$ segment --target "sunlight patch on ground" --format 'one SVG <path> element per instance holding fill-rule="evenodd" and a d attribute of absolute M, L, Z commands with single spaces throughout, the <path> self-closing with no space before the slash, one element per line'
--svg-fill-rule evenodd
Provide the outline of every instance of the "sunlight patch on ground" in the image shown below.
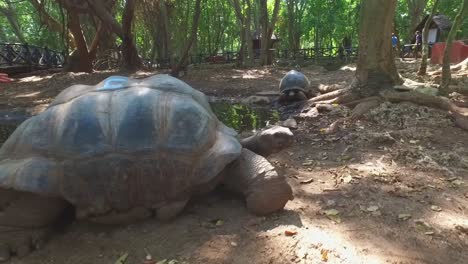
<path fill-rule="evenodd" d="M 52 75 L 48 75 L 50 76 L 35 76 L 25 77 L 18 80 L 19 83 L 34 82 L 38 82 L 44 80 L 46 80 L 52 78 Z"/>
<path fill-rule="evenodd" d="M 28 93 L 24 94 L 20 94 L 13 97 L 15 98 L 22 98 L 33 97 L 40 94 L 41 92 L 42 91 L 38 91 L 36 92 Z"/>
<path fill-rule="evenodd" d="M 286 244 L 290 244 L 289 248 L 294 256 L 294 263 L 328 263 L 332 264 L 337 263 L 364 263 L 369 264 L 386 263 L 385 260 L 375 256 L 367 256 L 345 238 L 340 233 L 331 231 L 320 227 L 312 226 L 312 224 L 304 228 L 299 229 L 295 226 L 287 225 L 282 225 L 265 233 L 273 233 L 270 240 L 265 243 L 270 247 L 275 248 L 284 248 Z M 289 237 L 285 235 L 285 231 L 297 231 L 297 234 Z"/>
<path fill-rule="evenodd" d="M 233 75 L 232 78 L 235 79 L 257 79 L 265 77 L 268 73 L 267 71 L 261 70 L 236 70 L 234 71 L 240 74 L 238 75 Z"/>
<path fill-rule="evenodd" d="M 356 163 L 349 165 L 350 168 L 358 171 L 361 172 L 372 175 L 377 175 L 395 172 L 398 166 L 393 160 L 391 164 L 388 164 L 382 160 L 385 158 L 382 155 L 379 159 L 366 161 L 362 163 Z"/>
<path fill-rule="evenodd" d="M 352 65 L 347 65 L 342 67 L 341 66 L 340 70 L 345 71 L 354 71 L 352 72 L 356 71 L 356 66 Z"/>
<path fill-rule="evenodd" d="M 448 212 L 443 211 L 439 212 L 435 212 L 429 216 L 428 215 L 428 219 L 434 226 L 439 227 L 443 229 L 448 229 L 452 230 L 453 229 L 457 226 L 461 226 L 467 228 L 468 228 L 468 216 L 465 215 L 455 214 L 452 212 Z"/>

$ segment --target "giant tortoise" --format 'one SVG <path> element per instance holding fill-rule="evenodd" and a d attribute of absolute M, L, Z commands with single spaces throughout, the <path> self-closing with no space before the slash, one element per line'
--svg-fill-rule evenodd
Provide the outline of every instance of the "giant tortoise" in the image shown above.
<path fill-rule="evenodd" d="M 309 79 L 302 73 L 295 70 L 291 70 L 285 74 L 280 83 L 279 88 L 281 94 L 279 100 L 280 103 L 306 100 L 317 95 L 318 95 L 318 90 L 311 87 Z"/>
<path fill-rule="evenodd" d="M 24 121 L 13 133 L 0 149 L 0 258 L 4 260 L 9 258 L 11 254 L 24 255 L 42 241 L 50 228 L 61 216 L 66 207 L 73 205 L 77 219 L 86 219 L 102 223 L 127 223 L 154 215 L 159 219 L 171 219 L 181 212 L 189 199 L 195 195 L 205 194 L 221 183 L 227 188 L 244 196 L 248 210 L 254 214 L 263 215 L 282 209 L 292 197 L 292 191 L 284 177 L 280 176 L 266 159 L 255 152 L 266 155 L 276 152 L 292 143 L 292 134 L 287 128 L 275 127 L 239 141 L 235 131 L 221 123 L 212 111 L 204 94 L 192 88 L 181 80 L 165 75 L 157 75 L 139 80 L 113 75 L 95 86 L 75 85 L 63 90 L 45 111 Z"/>

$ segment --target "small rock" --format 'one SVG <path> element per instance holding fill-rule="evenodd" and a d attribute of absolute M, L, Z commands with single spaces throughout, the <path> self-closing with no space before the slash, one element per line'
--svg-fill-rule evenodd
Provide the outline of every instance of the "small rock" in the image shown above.
<path fill-rule="evenodd" d="M 442 211 L 442 208 L 438 206 L 434 205 L 432 205 L 431 208 L 431 210 L 438 212 Z"/>
<path fill-rule="evenodd" d="M 235 242 L 231 242 L 231 244 L 230 242 L 231 246 L 236 247 L 239 245 Z"/>
<path fill-rule="evenodd" d="M 373 205 L 375 206 L 370 206 L 366 208 L 366 211 L 370 212 L 374 212 L 380 209 L 378 208 L 380 207 Z"/>
<path fill-rule="evenodd" d="M 298 127 L 297 121 L 293 118 L 290 118 L 283 121 L 281 125 L 288 128 L 293 129 L 297 129 Z"/>
<path fill-rule="evenodd" d="M 405 221 L 411 218 L 412 216 L 409 214 L 399 214 L 398 217 L 399 220 Z"/>
<path fill-rule="evenodd" d="M 317 103 L 316 108 L 319 113 L 330 112 L 333 110 L 333 106 L 330 104 L 318 104 Z"/>

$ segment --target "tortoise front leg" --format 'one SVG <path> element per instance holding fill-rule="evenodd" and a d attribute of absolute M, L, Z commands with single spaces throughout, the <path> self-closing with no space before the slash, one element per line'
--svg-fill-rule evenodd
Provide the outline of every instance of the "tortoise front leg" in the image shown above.
<path fill-rule="evenodd" d="M 38 248 L 48 237 L 52 230 L 51 226 L 58 221 L 66 208 L 67 204 L 63 199 L 52 197 L 44 197 L 36 194 L 12 190 L 0 189 L 0 262 L 9 260 L 11 254 L 21 257 L 27 254 L 32 250 Z"/>
<path fill-rule="evenodd" d="M 293 199 L 292 189 L 284 177 L 278 175 L 273 166 L 263 157 L 254 153 L 247 149 L 243 149 L 240 157 L 234 162 L 227 166 L 224 172 L 224 185 L 230 190 L 243 195 L 246 200 L 247 209 L 254 214 L 259 215 L 265 215 L 283 209 L 288 201 Z"/>

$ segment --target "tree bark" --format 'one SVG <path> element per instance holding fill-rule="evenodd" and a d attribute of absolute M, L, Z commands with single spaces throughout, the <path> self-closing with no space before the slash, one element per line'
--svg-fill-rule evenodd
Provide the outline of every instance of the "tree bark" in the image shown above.
<path fill-rule="evenodd" d="M 450 60 L 452 47 L 452 43 L 455 37 L 456 33 L 462 22 L 468 12 L 468 0 L 463 0 L 463 3 L 457 15 L 450 31 L 447 37 L 443 60 L 442 73 L 441 85 L 440 90 L 441 94 L 449 94 L 449 86 L 451 79 L 450 64 Z"/>
<path fill-rule="evenodd" d="M 111 28 L 113 32 L 123 39 L 124 37 L 124 32 L 122 28 L 111 14 L 109 13 L 104 4 L 97 0 L 87 0 L 90 6 L 93 13 L 106 25 Z M 127 2 L 126 5 L 127 7 Z"/>
<path fill-rule="evenodd" d="M 76 53 L 69 57 L 69 61 L 65 68 L 66 71 L 75 72 L 92 72 L 92 59 L 89 54 L 85 38 L 84 37 L 80 23 L 80 19 L 79 14 L 71 10 L 67 10 L 69 17 L 69 28 L 74 37 L 76 48 L 77 46 Z"/>
<path fill-rule="evenodd" d="M 278 16 L 280 8 L 280 0 L 275 0 L 273 13 L 270 21 L 269 17 L 268 12 L 267 0 L 259 0 L 260 16 L 260 22 L 262 31 L 261 38 L 261 48 L 260 61 L 261 65 L 265 65 L 269 64 L 269 48 L 271 44 L 271 39 L 273 32 Z"/>
<path fill-rule="evenodd" d="M 420 67 L 418 73 L 418 75 L 425 75 L 427 70 L 427 62 L 429 50 L 428 49 L 428 45 L 429 27 L 432 21 L 432 19 L 438 6 L 439 2 L 439 0 L 435 0 L 430 14 L 425 24 L 423 31 L 422 53 L 422 58 Z"/>
<path fill-rule="evenodd" d="M 362 0 L 361 7 L 359 33 L 359 50 L 356 75 L 356 80 L 353 84 L 353 92 L 362 97 L 366 97 L 376 95 L 380 90 L 392 88 L 396 84 L 403 83 L 397 71 L 394 59 L 392 55 L 392 47 L 389 39 L 392 32 L 393 21 L 396 4 L 396 0 Z"/>
<path fill-rule="evenodd" d="M 415 28 L 416 28 L 422 17 L 422 15 L 426 6 L 428 1 L 426 0 L 407 0 L 408 8 L 410 19 L 410 25 L 408 35 L 408 40 L 411 40 L 413 37 Z"/>
<path fill-rule="evenodd" d="M 196 38 L 197 34 L 199 21 L 201 10 L 201 0 L 196 0 L 195 4 L 194 13 L 190 37 L 187 41 L 186 45 L 183 51 L 182 56 L 177 64 L 173 66 L 171 73 L 171 75 L 175 76 L 177 77 L 185 65 L 189 54 L 190 49 L 192 45 Z"/>
<path fill-rule="evenodd" d="M 126 0 L 122 20 L 122 46 L 123 64 L 122 66 L 123 70 L 130 71 L 132 72 L 137 70 L 142 67 L 142 62 L 138 55 L 138 52 L 136 48 L 135 44 L 133 40 L 132 28 L 132 24 L 134 16 L 135 5 L 136 1 L 134 0 Z"/>

